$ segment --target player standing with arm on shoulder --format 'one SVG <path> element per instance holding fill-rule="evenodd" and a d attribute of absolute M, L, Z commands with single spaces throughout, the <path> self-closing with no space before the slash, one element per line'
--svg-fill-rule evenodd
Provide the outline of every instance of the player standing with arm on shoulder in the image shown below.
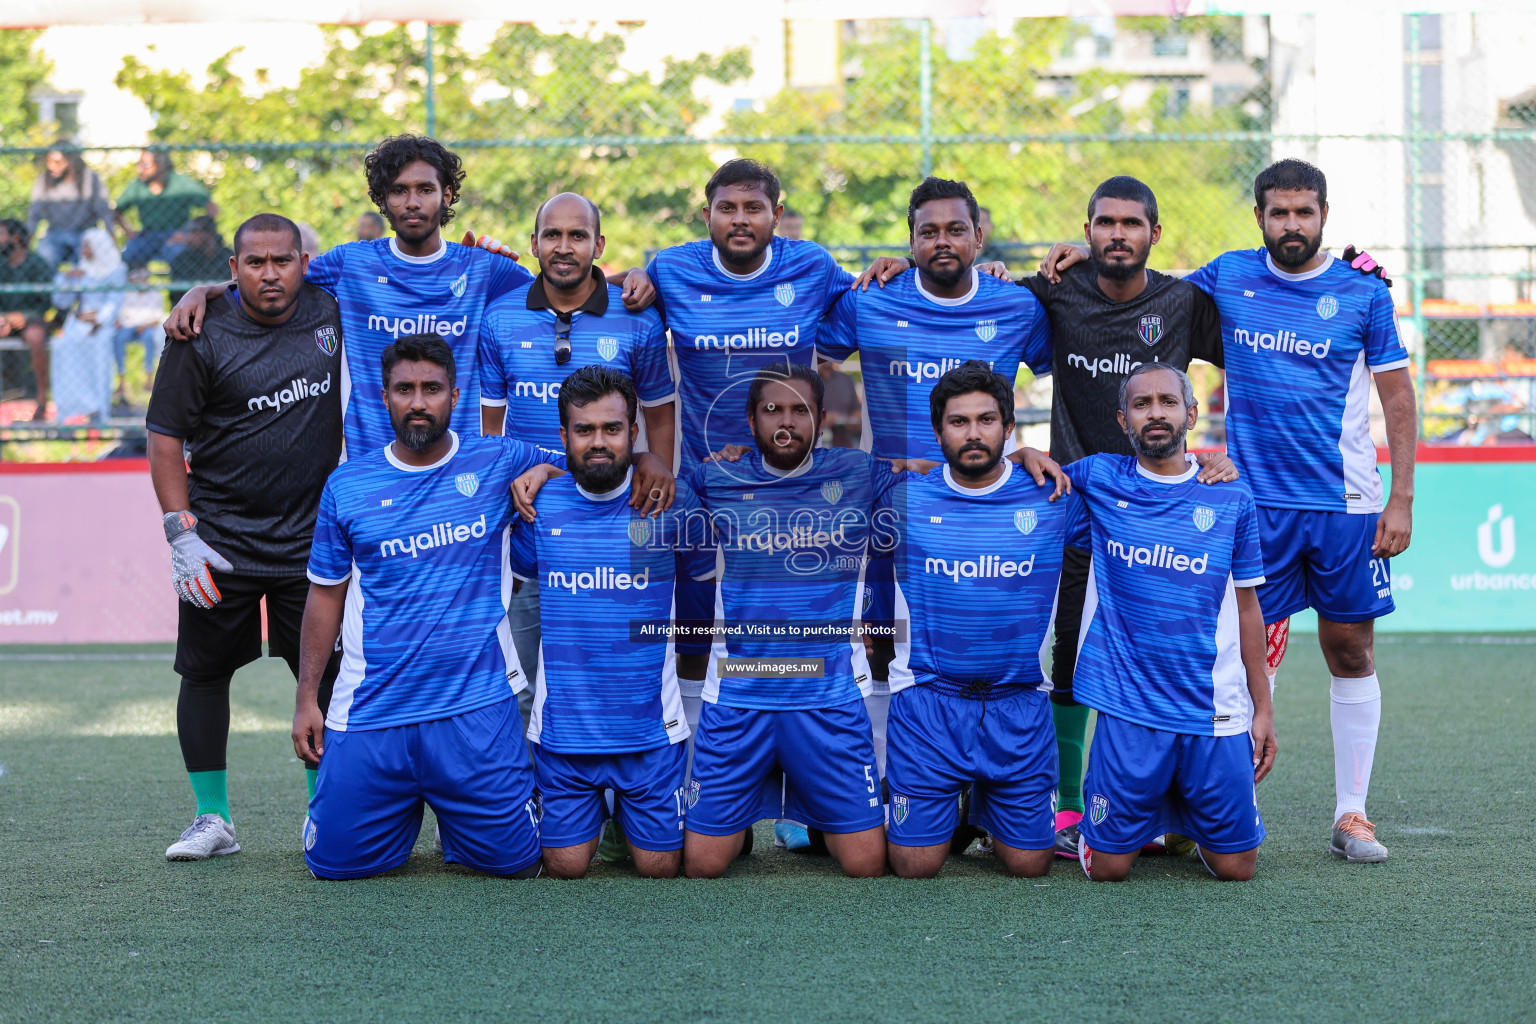
<path fill-rule="evenodd" d="M 304 281 L 305 259 L 294 222 L 274 214 L 261 214 L 244 222 L 233 236 L 235 291 L 221 294 L 210 306 L 200 337 L 167 345 L 146 418 L 150 472 L 172 549 L 172 579 L 180 602 L 175 670 L 182 676 L 177 711 L 178 737 L 197 804 L 195 821 L 165 855 L 171 860 L 199 860 L 239 851 L 228 800 L 226 759 L 231 676 L 261 654 L 261 601 L 266 598 L 271 654 L 283 657 L 297 678 L 299 667 L 299 629 L 309 582 L 303 577 L 323 485 L 341 456 L 342 434 L 339 381 L 342 371 L 340 317 L 334 298 Z M 317 702 L 326 704 L 338 665 L 333 651 L 326 650 L 317 665 Z"/>
<path fill-rule="evenodd" d="M 1291 615 L 1309 606 L 1318 613 L 1319 641 L 1329 669 L 1336 790 L 1331 852 L 1351 862 L 1380 862 L 1388 857 L 1364 811 L 1381 716 L 1381 693 L 1374 662 L 1374 620 L 1394 610 L 1389 559 L 1406 549 L 1411 539 L 1413 484 L 1418 425 L 1407 351 L 1399 340 L 1388 284 L 1320 248 L 1328 211 L 1326 178 L 1318 168 L 1299 160 L 1281 160 L 1260 173 L 1254 182 L 1255 216 L 1263 237 L 1263 248 L 1221 255 L 1187 279 L 1212 295 L 1220 311 L 1227 366 L 1226 432 L 1229 450 L 1253 492 L 1259 511 L 1267 583 L 1258 592 L 1270 635 L 1270 671 L 1279 668 Z M 1381 401 L 1392 467 L 1391 492 L 1385 499 L 1369 422 L 1370 381 L 1373 377 Z"/>
<path fill-rule="evenodd" d="M 558 400 L 561 436 L 570 471 L 539 491 L 536 518 L 512 530 L 510 553 L 514 574 L 544 583 L 540 605 L 543 631 L 531 729 L 542 809 L 541 829 L 545 870 L 558 879 L 583 877 L 596 851 L 605 814 L 604 791 L 611 789 L 628 852 L 642 877 L 674 877 L 682 865 L 689 726 L 684 717 L 670 635 L 675 580 L 685 574 L 704 578 L 715 573 L 715 553 L 702 509 L 686 482 L 677 482 L 677 499 L 665 514 L 649 518 L 629 505 L 638 398 L 633 382 L 622 371 L 589 364 L 563 380 Z"/>
<path fill-rule="evenodd" d="M 1084 512 L 1076 493 L 1058 500 L 1002 456 L 1013 429 L 1013 380 L 975 359 L 945 373 L 930 393 L 930 421 L 947 460 L 943 473 L 909 474 L 882 500 L 879 513 L 891 513 L 896 531 L 896 610 L 911 628 L 891 667 L 892 706 L 888 732 L 887 779 L 890 787 L 889 856 L 893 872 L 902 877 L 933 877 L 941 869 L 958 821 L 957 800 L 963 788 L 974 787 L 971 817 L 993 837 L 993 852 L 1012 876 L 1033 877 L 1047 873 L 1054 848 L 1057 768 L 1045 665 L 1065 541 L 1080 531 Z"/>
<path fill-rule="evenodd" d="M 1092 557 L 1074 685 L 1079 700 L 1099 713 L 1087 775 L 1088 812 L 1080 825 L 1079 859 L 1096 882 L 1125 879 L 1145 843 L 1170 832 L 1194 839 L 1204 864 L 1222 881 L 1252 878 L 1264 832 L 1255 787 L 1271 769 L 1277 749 L 1268 681 L 1265 676 L 1263 622 L 1255 587 L 1263 583 L 1258 519 L 1252 497 L 1242 481 L 1206 488 L 1195 481 L 1198 466 L 1185 450 L 1185 434 L 1196 423 L 1197 407 L 1188 376 L 1166 364 L 1151 362 L 1134 369 L 1121 383 L 1120 421 L 1137 455 L 1096 454 L 1079 461 L 1068 470 L 1089 514 Z"/>
<path fill-rule="evenodd" d="M 521 737 L 515 694 L 526 685 L 504 614 L 513 579 L 503 562 L 512 515 L 511 485 L 518 476 L 542 463 L 564 466 L 564 455 L 504 437 L 462 437 L 449 428 L 458 394 L 452 349 L 438 334 L 414 334 L 390 346 L 382 355 L 383 397 L 397 438 L 387 447 L 353 454 L 325 483 L 308 569 L 311 586 L 303 620 L 301 662 L 292 737 L 296 754 L 320 770 L 304 830 L 305 864 L 320 879 L 367 878 L 405 863 L 419 833 L 424 802 L 437 814 L 445 860 L 497 875 L 527 877 L 538 874 L 540 854 L 533 772 Z M 343 661 L 329 708 L 322 712 L 316 698 L 324 658 L 342 633 Z"/>
<path fill-rule="evenodd" d="M 342 390 L 348 450 L 370 451 L 391 443 L 393 436 L 386 412 L 365 393 L 361 402 L 350 402 L 351 381 L 372 382 L 383 349 L 407 334 L 435 332 L 449 343 L 464 377 L 466 400 L 456 410 L 451 428 L 462 436 L 474 436 L 480 429 L 479 379 L 476 364 L 481 321 L 488 302 L 533 280 L 498 241 L 482 238 L 480 245 L 448 243 L 441 232 L 453 219 L 466 177 L 460 157 L 432 138 L 406 134 L 383 140 L 364 160 L 368 195 L 395 232 L 391 237 L 342 244 L 311 260 L 307 280 L 337 296 L 348 341 Z M 192 289 L 172 311 L 165 326 L 171 338 L 189 338 L 199 330 L 205 301 L 224 285 Z M 649 279 L 635 269 L 625 293 L 644 300 L 649 292 Z"/>

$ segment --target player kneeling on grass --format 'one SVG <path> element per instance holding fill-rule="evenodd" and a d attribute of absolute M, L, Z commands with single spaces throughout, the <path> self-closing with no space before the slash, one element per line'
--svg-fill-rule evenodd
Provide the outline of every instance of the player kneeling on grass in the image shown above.
<path fill-rule="evenodd" d="M 683 857 L 688 735 L 670 633 L 675 580 L 685 574 L 705 580 L 715 573 L 715 554 L 699 502 L 685 481 L 679 481 L 671 509 L 650 519 L 629 505 L 632 447 L 638 435 L 636 387 L 627 375 L 601 365 L 590 365 L 565 378 L 559 389 L 560 431 L 570 470 L 539 491 L 534 518 L 511 531 L 510 560 L 514 574 L 540 583 L 541 654 L 528 736 L 533 745 L 542 807 L 541 829 L 545 870 L 557 878 L 583 877 L 598 846 L 605 811 L 604 790 L 615 792 L 615 813 L 639 874 L 649 877 L 674 877 Z"/>
<path fill-rule="evenodd" d="M 299 757 L 320 767 L 303 834 L 306 864 L 317 877 L 339 879 L 370 876 L 404 865 L 417 839 L 425 801 L 438 816 L 445 859 L 496 875 L 537 875 L 540 853 L 533 771 L 522 740 L 515 694 L 525 683 L 505 620 L 512 579 L 503 569 L 503 545 L 513 512 L 513 479 L 541 462 L 565 463 L 563 455 L 506 437 L 462 437 L 447 428 L 458 397 L 452 351 L 436 333 L 404 337 L 383 351 L 384 396 L 396 439 L 384 448 L 357 452 L 332 474 L 323 491 L 307 573 L 312 584 L 304 616 L 293 742 Z M 322 716 L 316 698 L 320 675 L 340 630 L 343 635 L 343 661 L 328 712 Z"/>
<path fill-rule="evenodd" d="M 930 394 L 931 422 L 946 461 L 942 472 L 908 473 L 881 503 L 880 513 L 897 536 L 895 621 L 909 623 L 908 639 L 897 643 L 890 679 L 893 698 L 887 734 L 887 780 L 890 786 L 889 857 L 893 872 L 907 878 L 935 876 L 949 851 L 961 790 L 974 785 L 972 819 L 992 836 L 997 859 L 1016 877 L 1045 875 L 1054 852 L 1057 758 L 1044 659 L 1048 647 L 1065 543 L 1084 528 L 1085 514 L 1079 497 L 1042 485 L 1001 456 L 1014 427 L 1012 380 L 974 359 L 944 374 Z"/>
<path fill-rule="evenodd" d="M 1080 861 L 1092 880 L 1124 880 L 1145 843 L 1170 831 L 1195 839 L 1205 865 L 1221 880 L 1250 880 L 1265 832 L 1257 806 L 1256 785 L 1273 766 L 1277 746 L 1266 670 L 1264 622 L 1254 588 L 1264 582 L 1254 499 L 1243 482 L 1206 487 L 1194 480 L 1199 467 L 1184 447 L 1198 412 L 1189 378 L 1171 365 L 1151 361 L 1131 370 L 1120 387 L 1118 417 L 1137 455 L 1096 454 L 1070 465 L 1068 471 L 1089 512 L 1092 558 L 1075 679 L 1076 697 L 1099 714 L 1084 785 L 1088 810 L 1081 824 Z"/>

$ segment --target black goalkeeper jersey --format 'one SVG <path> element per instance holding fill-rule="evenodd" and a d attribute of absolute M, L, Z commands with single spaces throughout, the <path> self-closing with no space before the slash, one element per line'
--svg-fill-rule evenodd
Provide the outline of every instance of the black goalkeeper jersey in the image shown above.
<path fill-rule="evenodd" d="M 262 325 L 247 317 L 233 288 L 209 300 L 200 336 L 190 341 L 169 341 L 163 355 L 146 419 L 148 430 L 187 440 L 190 510 L 199 518 L 198 535 L 233 564 L 236 575 L 273 577 L 305 574 L 322 489 L 342 452 L 342 342 L 339 309 L 332 295 L 305 283 L 292 318 L 278 326 Z"/>
<path fill-rule="evenodd" d="M 1129 302 L 1115 303 L 1098 286 L 1096 265 L 1089 261 L 1068 268 L 1056 286 L 1037 275 L 1019 281 L 1041 301 L 1050 317 L 1053 333 L 1053 392 L 1050 439 L 1050 456 L 1064 466 L 1093 453 L 1134 454 L 1117 421 L 1119 383 L 1132 368 L 1147 361 L 1162 361 L 1185 371 L 1192 358 L 1223 365 L 1220 318 L 1213 300 L 1197 287 L 1181 279 L 1149 270 L 1146 289 Z"/>

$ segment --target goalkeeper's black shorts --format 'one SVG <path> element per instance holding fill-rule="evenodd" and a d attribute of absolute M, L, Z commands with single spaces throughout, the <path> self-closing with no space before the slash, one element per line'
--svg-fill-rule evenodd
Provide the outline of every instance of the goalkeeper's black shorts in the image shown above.
<path fill-rule="evenodd" d="M 310 583 L 306 576 L 276 577 L 255 577 L 212 572 L 213 580 L 223 599 L 210 609 L 200 609 L 186 602 L 180 602 L 175 672 L 195 682 L 210 682 L 233 674 L 236 670 L 262 657 L 262 631 L 261 600 L 266 597 L 269 655 L 283 658 L 296 678 L 298 673 L 300 628 Z M 328 663 L 321 690 L 328 694 L 341 662 L 337 651 Z"/>

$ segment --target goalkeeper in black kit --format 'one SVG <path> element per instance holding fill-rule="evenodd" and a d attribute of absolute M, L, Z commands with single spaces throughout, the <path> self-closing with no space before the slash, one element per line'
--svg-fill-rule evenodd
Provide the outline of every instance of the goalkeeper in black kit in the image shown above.
<path fill-rule="evenodd" d="M 171 552 L 172 582 L 180 602 L 175 669 L 181 678 L 177 712 L 178 737 L 197 806 L 192 823 L 165 852 L 169 860 L 200 860 L 239 852 L 225 781 L 231 678 L 236 670 L 261 656 L 261 603 L 265 597 L 270 654 L 283 657 L 297 678 L 300 624 L 310 584 L 305 573 L 321 491 L 342 452 L 342 341 L 338 306 L 329 294 L 304 282 L 306 259 L 295 223 L 273 213 L 249 218 L 236 232 L 231 267 L 237 287 L 210 300 L 200 336 L 167 345 L 147 414 L 150 471 Z M 325 673 L 320 700 L 324 708 L 340 663 L 336 655 Z"/>

